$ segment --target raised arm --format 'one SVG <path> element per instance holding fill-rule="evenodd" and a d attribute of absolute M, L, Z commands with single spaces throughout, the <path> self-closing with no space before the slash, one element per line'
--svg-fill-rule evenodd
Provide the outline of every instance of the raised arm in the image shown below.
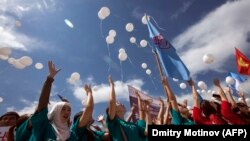
<path fill-rule="evenodd" d="M 138 91 L 136 91 L 135 94 L 137 96 L 138 106 L 139 119 L 142 120 L 146 119 L 145 118 L 144 109 L 142 105 L 142 100 Z"/>
<path fill-rule="evenodd" d="M 84 88 L 86 92 L 87 96 L 86 107 L 85 105 L 85 110 L 81 116 L 79 122 L 78 127 L 82 127 L 87 125 L 92 119 L 92 117 L 94 106 L 92 91 L 91 87 L 87 85 L 85 85 Z"/>
<path fill-rule="evenodd" d="M 48 61 L 49 75 L 48 73 L 47 79 L 44 84 L 40 95 L 38 106 L 35 112 L 35 113 L 39 112 L 48 106 L 49 100 L 51 89 L 52 84 L 54 80 L 54 76 L 62 69 L 56 69 L 56 68 L 52 61 Z"/>
<path fill-rule="evenodd" d="M 166 91 L 167 91 L 167 95 L 166 95 L 171 103 L 172 108 L 177 112 L 179 112 L 178 105 L 176 98 L 170 87 L 168 83 L 167 78 L 163 78 L 162 83 Z"/>
<path fill-rule="evenodd" d="M 146 126 L 144 134 L 146 136 L 148 136 L 148 125 L 152 125 L 152 122 L 150 110 L 150 103 L 145 102 L 146 106 L 145 110 L 146 120 Z"/>
<path fill-rule="evenodd" d="M 196 88 L 192 79 L 190 77 L 190 80 L 188 82 L 192 90 L 192 94 L 194 102 L 194 107 L 200 108 L 200 105 L 198 93 L 196 90 Z"/>
<path fill-rule="evenodd" d="M 228 99 L 232 106 L 233 107 L 237 106 L 236 105 L 236 103 L 233 97 L 229 87 L 228 87 L 224 89 L 225 94 L 227 95 Z"/>
<path fill-rule="evenodd" d="M 113 120 L 115 118 L 116 112 L 116 97 L 115 92 L 114 83 L 111 76 L 109 76 L 110 90 L 109 105 L 109 110 L 108 112 L 110 120 Z"/>
<path fill-rule="evenodd" d="M 166 110 L 164 114 L 163 124 L 165 125 L 169 123 L 169 118 L 171 106 L 170 102 L 167 102 L 166 107 L 167 105 Z"/>
<path fill-rule="evenodd" d="M 216 87 L 218 91 L 222 101 L 227 101 L 228 103 L 228 100 L 220 84 L 220 83 L 219 79 L 214 79 L 214 84 Z"/>
<path fill-rule="evenodd" d="M 163 122 L 163 116 L 164 104 L 163 99 L 162 101 L 161 97 L 159 97 L 160 105 L 160 109 L 157 116 L 157 120 L 161 122 L 159 123 L 162 124 Z"/>
<path fill-rule="evenodd" d="M 243 103 L 247 105 L 246 98 L 245 100 L 245 95 L 243 91 L 239 91 L 238 94 L 242 99 Z"/>
<path fill-rule="evenodd" d="M 132 118 L 132 117 L 135 113 L 135 107 L 133 106 L 132 105 L 130 113 L 126 120 L 128 122 L 130 122 Z"/>

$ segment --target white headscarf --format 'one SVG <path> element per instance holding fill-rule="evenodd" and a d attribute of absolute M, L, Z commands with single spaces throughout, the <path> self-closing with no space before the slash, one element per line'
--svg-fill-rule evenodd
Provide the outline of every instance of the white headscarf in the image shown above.
<path fill-rule="evenodd" d="M 71 107 L 69 103 L 67 102 L 57 102 L 52 108 L 48 114 L 48 119 L 50 120 L 53 127 L 56 133 L 57 139 L 57 141 L 66 141 L 70 136 L 70 129 L 67 122 L 66 123 L 62 123 L 60 118 L 60 114 L 62 109 L 64 105 L 69 105 L 67 106 Z"/>

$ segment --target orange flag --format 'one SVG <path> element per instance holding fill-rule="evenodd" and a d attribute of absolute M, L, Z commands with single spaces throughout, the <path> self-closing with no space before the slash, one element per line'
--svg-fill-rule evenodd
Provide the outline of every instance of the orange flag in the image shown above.
<path fill-rule="evenodd" d="M 236 61 L 238 72 L 241 73 L 239 74 L 250 75 L 250 61 L 241 51 L 236 48 L 235 47 L 236 55 L 235 53 L 236 57 Z"/>

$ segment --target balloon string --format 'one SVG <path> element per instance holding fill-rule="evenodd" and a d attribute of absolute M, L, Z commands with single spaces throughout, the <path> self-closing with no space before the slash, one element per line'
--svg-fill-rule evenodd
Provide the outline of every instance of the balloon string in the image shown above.
<path fill-rule="evenodd" d="M 121 73 L 121 80 L 123 83 L 123 71 L 122 66 L 122 62 L 120 61 Z"/>
<path fill-rule="evenodd" d="M 135 67 L 134 63 L 132 62 L 129 56 L 128 57 L 129 61 L 132 66 Z"/>
<path fill-rule="evenodd" d="M 160 27 L 154 18 L 153 18 L 151 15 L 152 19 L 158 28 L 165 31 L 166 29 Z"/>
<path fill-rule="evenodd" d="M 104 38 L 104 36 L 102 26 L 102 19 L 100 22 L 100 27 L 101 37 Z"/>
<path fill-rule="evenodd" d="M 152 78 L 151 79 L 151 75 L 149 75 L 151 81 L 155 89 L 156 90 L 157 90 L 156 86 Z"/>
<path fill-rule="evenodd" d="M 107 44 L 108 55 L 110 60 L 111 60 L 111 56 L 109 46 L 109 44 Z M 109 65 L 108 72 L 110 72 L 111 66 L 111 61 L 108 62 Z"/>
<path fill-rule="evenodd" d="M 140 47 L 137 43 L 134 43 L 139 49 Z"/>

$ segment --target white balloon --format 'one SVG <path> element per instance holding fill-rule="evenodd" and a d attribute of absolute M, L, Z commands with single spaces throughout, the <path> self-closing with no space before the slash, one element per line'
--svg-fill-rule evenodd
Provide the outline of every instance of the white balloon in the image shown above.
<path fill-rule="evenodd" d="M 185 89 L 186 88 L 186 84 L 185 83 L 181 83 L 180 86 L 181 89 Z"/>
<path fill-rule="evenodd" d="M 0 103 L 3 102 L 3 98 L 1 96 L 0 99 Z"/>
<path fill-rule="evenodd" d="M 147 45 L 147 41 L 143 39 L 143 40 L 140 41 L 140 45 L 143 47 L 146 47 Z"/>
<path fill-rule="evenodd" d="M 28 66 L 32 65 L 33 61 L 31 57 L 27 56 L 24 56 L 20 58 L 20 63 L 21 63 L 26 66 Z"/>
<path fill-rule="evenodd" d="M 150 19 L 149 16 L 144 15 L 142 18 L 142 20 L 141 20 L 143 24 L 147 24 Z M 147 20 L 146 18 L 147 16 Z"/>
<path fill-rule="evenodd" d="M 0 53 L 0 59 L 2 60 L 6 60 L 10 57 L 7 55 L 1 55 Z"/>
<path fill-rule="evenodd" d="M 210 64 L 214 62 L 214 56 L 211 54 L 205 54 L 203 57 L 203 62 L 207 64 Z"/>
<path fill-rule="evenodd" d="M 136 43 L 136 38 L 135 37 L 131 37 L 130 40 L 131 43 Z"/>
<path fill-rule="evenodd" d="M 20 63 L 20 62 L 19 58 L 18 60 L 15 60 L 13 64 L 14 67 L 18 69 L 24 69 L 26 66 L 24 64 Z"/>
<path fill-rule="evenodd" d="M 233 85 L 235 82 L 234 78 L 230 77 L 232 76 L 227 76 L 226 79 L 226 83 L 230 85 Z"/>
<path fill-rule="evenodd" d="M 147 69 L 146 72 L 146 74 L 150 75 L 151 74 L 151 70 L 149 69 Z"/>
<path fill-rule="evenodd" d="M 243 100 L 243 98 L 241 97 L 237 99 L 239 100 L 237 101 L 242 102 Z"/>
<path fill-rule="evenodd" d="M 36 63 L 35 66 L 35 68 L 39 70 L 43 68 L 43 64 L 41 63 Z"/>
<path fill-rule="evenodd" d="M 74 28 L 74 26 L 70 20 L 66 19 L 64 21 L 68 27 L 69 26 L 70 28 Z"/>
<path fill-rule="evenodd" d="M 147 67 L 147 64 L 146 63 L 142 63 L 141 67 L 144 69 L 148 68 Z"/>
<path fill-rule="evenodd" d="M 201 89 L 206 89 L 207 87 L 207 86 L 204 81 L 199 81 L 198 83 L 198 87 Z"/>
<path fill-rule="evenodd" d="M 109 32 L 109 36 L 115 37 L 116 35 L 116 31 L 113 29 L 112 28 Z"/>
<path fill-rule="evenodd" d="M 207 93 L 211 94 L 213 92 L 210 90 L 208 90 Z"/>
<path fill-rule="evenodd" d="M 16 59 L 11 57 L 8 59 L 8 63 L 10 64 L 13 64 Z"/>
<path fill-rule="evenodd" d="M 106 40 L 107 44 L 113 44 L 114 42 L 114 37 L 109 35 L 109 36 L 106 37 Z"/>
<path fill-rule="evenodd" d="M 248 98 L 246 98 L 245 101 L 248 102 L 250 101 L 250 99 Z"/>
<path fill-rule="evenodd" d="M 8 47 L 4 47 L 0 48 L 0 55 L 3 55 L 8 56 L 12 53 L 12 49 Z"/>
<path fill-rule="evenodd" d="M 206 89 L 205 91 L 204 89 L 200 92 L 204 94 L 205 92 L 206 94 Z"/>
<path fill-rule="evenodd" d="M 118 56 L 119 60 L 121 61 L 125 61 L 127 59 L 127 55 L 126 52 L 120 52 Z"/>
<path fill-rule="evenodd" d="M 104 14 L 103 13 L 102 14 L 100 10 L 98 13 L 98 16 L 100 20 L 104 20 L 106 18 Z"/>
<path fill-rule="evenodd" d="M 128 23 L 126 26 L 126 31 L 131 32 L 134 30 L 134 25 L 132 23 Z"/>
<path fill-rule="evenodd" d="M 74 72 L 71 74 L 71 78 L 69 79 L 72 79 L 74 81 L 78 81 L 80 78 L 80 74 L 78 72 Z"/>
<path fill-rule="evenodd" d="M 173 79 L 174 82 L 178 82 L 179 80 L 175 78 L 173 78 Z"/>
<path fill-rule="evenodd" d="M 196 92 L 200 94 L 202 92 L 199 90 L 195 90 L 198 91 Z"/>
<path fill-rule="evenodd" d="M 119 53 L 126 53 L 126 52 L 124 48 L 120 48 L 119 51 Z"/>
<path fill-rule="evenodd" d="M 110 9 L 107 7 L 102 7 L 98 13 L 100 12 L 100 15 L 104 16 L 104 19 L 110 15 Z M 99 14 L 98 15 L 99 17 Z"/>

